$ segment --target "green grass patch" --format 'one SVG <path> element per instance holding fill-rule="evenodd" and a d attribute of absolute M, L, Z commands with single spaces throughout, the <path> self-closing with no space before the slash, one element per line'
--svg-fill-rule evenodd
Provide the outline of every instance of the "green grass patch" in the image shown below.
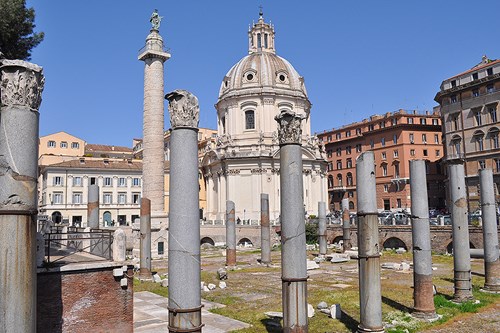
<path fill-rule="evenodd" d="M 134 277 L 133 284 L 134 288 L 134 292 L 148 291 L 153 293 L 164 297 L 168 297 L 168 288 L 166 287 L 162 287 L 161 284 L 150 281 L 140 281 L 139 279 L 135 278 Z"/>

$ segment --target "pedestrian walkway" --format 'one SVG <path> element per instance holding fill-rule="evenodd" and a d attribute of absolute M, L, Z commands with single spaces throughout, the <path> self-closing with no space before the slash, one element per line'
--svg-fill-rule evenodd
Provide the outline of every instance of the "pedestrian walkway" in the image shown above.
<path fill-rule="evenodd" d="M 145 333 L 168 332 L 168 309 L 167 311 L 168 300 L 163 297 L 147 291 L 134 293 L 134 332 L 139 333 Z M 250 325 L 240 321 L 235 320 L 216 314 L 210 313 L 208 310 L 212 308 L 225 307 L 223 305 L 206 301 L 202 301 L 203 306 L 202 311 L 202 322 L 206 325 L 202 328 L 204 333 L 221 333 L 230 332 L 234 330 L 250 327 Z"/>

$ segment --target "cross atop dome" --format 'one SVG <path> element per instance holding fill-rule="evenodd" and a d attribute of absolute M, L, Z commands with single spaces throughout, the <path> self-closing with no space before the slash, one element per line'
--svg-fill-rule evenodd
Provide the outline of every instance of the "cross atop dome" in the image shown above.
<path fill-rule="evenodd" d="M 249 35 L 249 54 L 261 52 L 269 52 L 275 54 L 275 47 L 274 43 L 275 37 L 274 27 L 269 23 L 265 23 L 263 16 L 262 6 L 259 6 L 259 17 L 258 22 L 253 24 L 248 33 Z"/>

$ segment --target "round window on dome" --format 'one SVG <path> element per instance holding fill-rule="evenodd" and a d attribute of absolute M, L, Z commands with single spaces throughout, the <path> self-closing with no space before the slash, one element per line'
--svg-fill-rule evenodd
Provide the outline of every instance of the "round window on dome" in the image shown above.
<path fill-rule="evenodd" d="M 280 74 L 279 76 L 279 80 L 282 82 L 285 82 L 286 80 L 286 76 L 284 74 Z"/>
<path fill-rule="evenodd" d="M 251 73 L 247 74 L 246 78 L 248 81 L 252 81 L 254 77 L 255 76 Z"/>

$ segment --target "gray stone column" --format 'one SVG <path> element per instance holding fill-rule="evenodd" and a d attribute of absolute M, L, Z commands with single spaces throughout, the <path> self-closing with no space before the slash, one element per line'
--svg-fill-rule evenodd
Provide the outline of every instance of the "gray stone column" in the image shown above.
<path fill-rule="evenodd" d="M 198 133 L 199 107 L 197 98 L 186 90 L 176 90 L 165 95 L 169 102 L 170 121 L 172 129 L 170 140 L 171 155 L 170 170 L 169 237 L 168 245 L 169 299 L 168 303 L 169 315 L 169 332 L 201 332 L 202 327 L 201 314 L 201 296 L 200 285 L 201 281 L 200 250 L 199 195 L 198 170 Z"/>
<path fill-rule="evenodd" d="M 151 201 L 147 198 L 141 198 L 140 215 L 140 276 L 144 278 L 151 278 Z"/>
<path fill-rule="evenodd" d="M 170 54 L 164 50 L 163 40 L 159 33 L 159 24 L 152 28 L 146 39 L 146 44 L 139 54 L 138 59 L 145 62 L 144 79 L 144 101 L 143 124 L 143 179 L 142 196 L 151 200 L 151 207 L 152 223 L 155 229 L 159 227 L 160 222 L 168 223 L 166 217 L 164 210 L 164 164 L 165 160 L 164 149 L 164 62 L 170 58 Z"/>
<path fill-rule="evenodd" d="M 269 207 L 269 195 L 261 192 L 261 253 L 261 264 L 268 265 L 271 263 L 271 251 L 270 230 Z"/>
<path fill-rule="evenodd" d="M 431 246 L 428 201 L 425 161 L 421 160 L 412 160 L 410 163 L 410 187 L 411 195 L 412 227 L 413 254 L 414 272 L 414 309 L 413 316 L 425 319 L 432 319 L 436 318 L 433 294 Z"/>
<path fill-rule="evenodd" d="M 342 217 L 343 239 L 343 250 L 344 252 L 351 249 L 352 245 L 350 235 L 350 225 L 349 206 L 348 199 L 344 198 L 341 203 L 342 207 Z"/>
<path fill-rule="evenodd" d="M 308 332 L 307 301 L 307 283 L 306 246 L 304 212 L 303 191 L 301 137 L 301 123 L 303 116 L 290 111 L 284 111 L 274 118 L 278 123 L 278 133 L 280 148 L 281 226 L 282 262 L 282 291 L 283 313 L 283 331 L 288 333 L 297 332 Z"/>
<path fill-rule="evenodd" d="M 484 291 L 500 292 L 500 272 L 499 249 L 499 242 L 498 237 L 496 217 L 495 196 L 494 189 L 493 174 L 491 169 L 481 169 L 479 172 L 481 195 L 481 203 L 483 223 L 484 262 L 485 268 L 485 280 Z"/>
<path fill-rule="evenodd" d="M 235 205 L 233 201 L 227 200 L 226 203 L 226 266 L 236 266 L 236 236 L 235 215 Z"/>
<path fill-rule="evenodd" d="M 34 64 L 18 60 L 0 60 L 0 255 L 0 332 L 36 332 L 36 238 L 37 190 L 39 107 L 44 83 L 42 68 Z"/>
<path fill-rule="evenodd" d="M 472 291 L 469 237 L 468 222 L 468 214 L 464 168 L 463 163 L 454 163 L 448 165 L 448 173 L 450 182 L 451 206 L 452 229 L 453 241 L 454 273 L 454 302 L 463 302 L 473 299 Z"/>
<path fill-rule="evenodd" d="M 356 163 L 356 176 L 357 182 L 356 187 L 357 199 L 358 232 L 359 278 L 360 300 L 360 322 L 358 328 L 358 332 L 384 332 L 382 321 L 382 307 L 380 275 L 380 252 L 378 240 L 378 216 L 376 194 L 376 182 L 374 153 L 371 151 L 367 151 L 358 156 Z"/>
<path fill-rule="evenodd" d="M 99 228 L 99 185 L 93 184 L 88 186 L 88 192 L 87 215 L 88 219 L 87 226 L 90 228 L 95 228 L 93 229 Z"/>
<path fill-rule="evenodd" d="M 326 203 L 324 202 L 318 202 L 318 221 L 319 219 L 318 225 L 319 247 L 319 254 L 324 257 L 327 253 L 327 238 L 326 217 Z"/>

